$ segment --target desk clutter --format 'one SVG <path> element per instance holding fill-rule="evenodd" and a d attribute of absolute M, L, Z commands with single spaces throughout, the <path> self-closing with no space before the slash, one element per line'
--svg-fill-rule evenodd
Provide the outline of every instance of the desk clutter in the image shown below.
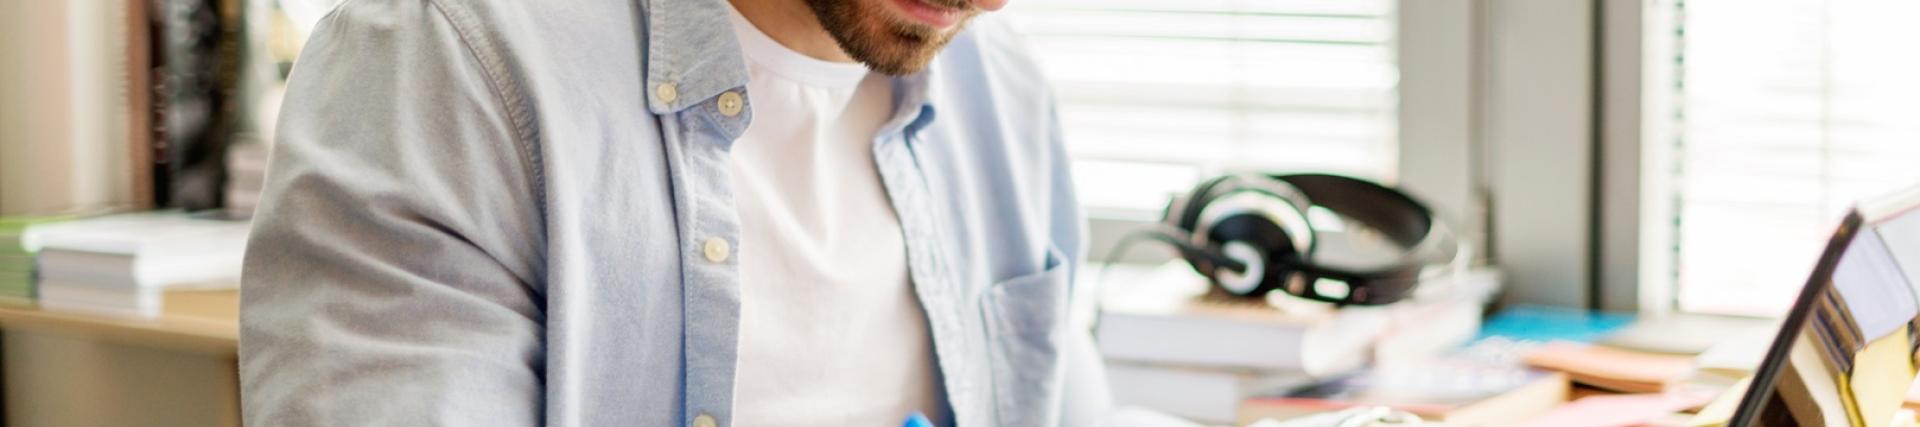
<path fill-rule="evenodd" d="M 1095 332 L 1117 405 L 1154 410 L 1208 425 L 1263 426 L 1321 425 L 1314 419 L 1369 408 L 1385 408 L 1447 426 L 1724 426 L 1780 324 L 1776 321 L 1690 316 L 1640 319 L 1627 315 L 1528 305 L 1509 307 L 1482 321 L 1485 309 L 1499 288 L 1500 275 L 1483 270 L 1421 283 L 1422 293 L 1406 301 L 1378 307 L 1350 306 L 1343 308 L 1280 297 L 1252 303 L 1209 295 L 1206 283 L 1177 262 L 1106 283 Z M 1888 426 L 1912 426 L 1920 403 L 1920 382 L 1904 393 L 1904 411 Z"/>
<path fill-rule="evenodd" d="M 150 318 L 160 316 L 167 292 L 177 290 L 237 289 L 249 222 L 224 218 L 223 213 L 189 214 L 176 211 L 159 211 L 83 217 L 25 218 L 0 219 L 0 299 L 16 305 L 35 304 L 44 310 L 132 318 Z"/>
<path fill-rule="evenodd" d="M 1211 293 L 1209 284 L 1183 264 L 1176 262 L 1134 273 L 1133 277 L 1109 281 L 1102 292 L 1095 333 L 1117 404 L 1143 407 L 1206 423 L 1228 424 L 1238 418 L 1244 400 L 1282 390 L 1299 389 L 1366 371 L 1372 360 L 1415 362 L 1406 356 L 1437 353 L 1463 345 L 1477 336 L 1484 307 L 1498 288 L 1499 275 L 1492 271 L 1473 271 L 1420 285 L 1421 292 L 1408 300 L 1384 306 L 1352 306 L 1341 308 L 1275 293 L 1263 301 L 1228 298 Z"/>

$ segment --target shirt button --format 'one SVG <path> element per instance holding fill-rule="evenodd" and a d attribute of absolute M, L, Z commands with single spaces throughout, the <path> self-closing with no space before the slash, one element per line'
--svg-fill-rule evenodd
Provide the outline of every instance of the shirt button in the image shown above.
<path fill-rule="evenodd" d="M 663 83 L 656 87 L 655 96 L 663 103 L 673 103 L 677 98 L 677 87 L 672 83 Z"/>
<path fill-rule="evenodd" d="M 708 261 L 715 263 L 721 263 L 726 261 L 730 252 L 730 245 L 726 239 L 718 237 L 710 237 L 704 242 L 703 249 L 703 254 Z"/>
<path fill-rule="evenodd" d="M 705 414 L 699 414 L 693 421 L 693 427 L 717 427 L 717 422 L 711 415 Z"/>
<path fill-rule="evenodd" d="M 722 94 L 718 100 L 718 107 L 720 112 L 727 117 L 732 117 L 737 115 L 741 112 L 743 105 L 742 97 L 737 92 L 729 91 Z"/>

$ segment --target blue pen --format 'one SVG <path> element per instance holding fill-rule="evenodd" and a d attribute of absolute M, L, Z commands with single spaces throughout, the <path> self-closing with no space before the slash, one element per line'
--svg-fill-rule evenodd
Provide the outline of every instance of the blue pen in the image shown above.
<path fill-rule="evenodd" d="M 914 412 L 906 419 L 903 427 L 934 427 L 930 420 L 923 414 L 919 412 Z"/>

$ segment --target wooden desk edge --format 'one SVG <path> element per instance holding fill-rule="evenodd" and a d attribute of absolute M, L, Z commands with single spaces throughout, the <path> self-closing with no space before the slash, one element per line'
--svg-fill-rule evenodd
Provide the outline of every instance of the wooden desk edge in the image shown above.
<path fill-rule="evenodd" d="M 73 313 L 51 312 L 33 307 L 0 307 L 0 329 L 100 338 L 121 343 L 227 356 L 237 356 L 238 334 L 238 319 L 224 322 L 214 319 L 174 315 L 168 315 L 153 319 L 126 319 Z"/>

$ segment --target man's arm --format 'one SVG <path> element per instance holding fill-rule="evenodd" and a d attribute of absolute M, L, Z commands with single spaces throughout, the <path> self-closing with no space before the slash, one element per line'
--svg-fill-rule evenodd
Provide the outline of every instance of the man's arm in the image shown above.
<path fill-rule="evenodd" d="M 528 151 L 488 73 L 443 13 L 424 1 L 375 2 L 349 0 L 319 25 L 291 79 L 268 179 L 246 257 L 242 293 L 240 366 L 244 419 L 254 425 L 534 425 L 542 420 L 543 322 L 540 213 Z"/>

